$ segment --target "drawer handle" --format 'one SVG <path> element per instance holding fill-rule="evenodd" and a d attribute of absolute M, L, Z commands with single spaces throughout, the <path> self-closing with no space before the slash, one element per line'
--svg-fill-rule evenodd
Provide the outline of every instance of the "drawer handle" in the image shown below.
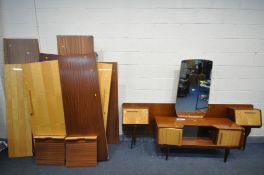
<path fill-rule="evenodd" d="M 245 114 L 256 114 L 256 112 L 245 112 Z"/>
<path fill-rule="evenodd" d="M 131 110 L 129 111 L 125 111 L 128 112 L 139 112 L 135 110 Z"/>

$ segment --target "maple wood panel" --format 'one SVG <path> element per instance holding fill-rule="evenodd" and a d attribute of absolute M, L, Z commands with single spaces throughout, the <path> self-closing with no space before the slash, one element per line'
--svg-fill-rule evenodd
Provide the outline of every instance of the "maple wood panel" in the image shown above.
<path fill-rule="evenodd" d="M 58 54 L 61 55 L 68 55 L 85 54 L 89 54 L 94 52 L 94 45 L 93 36 L 87 36 L 69 35 L 57 35 L 57 42 Z"/>
<path fill-rule="evenodd" d="M 101 98 L 102 110 L 104 122 L 105 131 L 106 130 L 108 117 L 109 103 L 110 94 L 111 82 L 112 68 L 112 64 L 102 63 L 97 63 L 97 66 L 99 78 L 100 96 Z"/>
<path fill-rule="evenodd" d="M 11 39 L 5 38 L 4 41 L 4 58 L 5 64 L 21 64 L 25 63 L 38 62 L 39 60 L 39 49 L 38 40 L 36 39 Z"/>
<path fill-rule="evenodd" d="M 83 136 L 98 135 L 98 160 L 108 160 L 108 151 L 106 138 L 104 126 L 103 121 L 102 109 L 100 96 L 98 75 L 95 54 L 94 56 L 88 55 L 80 55 L 78 56 L 63 56 L 59 58 L 59 67 L 60 73 L 62 94 L 63 98 L 64 110 L 66 126 L 66 130 L 67 136 Z"/>
<path fill-rule="evenodd" d="M 8 138 L 8 151 L 9 157 L 17 157 L 32 156 L 32 139 L 30 121 L 30 110 L 27 92 L 24 87 L 24 80 L 25 80 L 23 70 L 24 69 L 23 65 L 15 64 L 11 65 L 4 65 L 5 92 L 6 102 L 6 118 Z"/>
<path fill-rule="evenodd" d="M 220 146 L 240 146 L 241 141 L 242 131 L 226 130 L 219 130 L 217 141 L 217 145 Z"/>
<path fill-rule="evenodd" d="M 111 62 L 112 66 L 112 76 L 111 80 L 110 97 L 108 115 L 107 125 L 106 129 L 107 141 L 109 144 L 118 144 L 119 142 L 119 121 L 118 102 L 118 66 L 117 62 Z M 104 63 L 106 63 L 105 61 Z"/>
<path fill-rule="evenodd" d="M 31 111 L 32 109 L 31 118 L 31 123 L 32 131 L 34 136 L 41 135 L 60 135 L 64 136 L 66 135 L 63 106 L 61 88 L 60 77 L 59 72 L 58 61 L 49 61 L 47 62 L 42 62 L 32 63 L 25 65 L 26 68 L 24 72 L 26 76 L 26 80 L 25 81 L 27 85 L 27 89 L 30 93 Z"/>

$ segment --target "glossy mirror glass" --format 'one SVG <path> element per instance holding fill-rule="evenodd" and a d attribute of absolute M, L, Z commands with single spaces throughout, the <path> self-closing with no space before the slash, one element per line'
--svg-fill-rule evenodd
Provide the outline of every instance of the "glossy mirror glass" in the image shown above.
<path fill-rule="evenodd" d="M 180 117 L 195 116 L 200 117 L 204 116 L 208 108 L 208 104 L 209 96 L 211 81 L 211 74 L 213 62 L 209 60 L 194 59 L 192 60 L 184 60 L 181 62 L 181 66 L 179 78 L 178 89 L 176 103 L 176 108 L 177 116 Z"/>

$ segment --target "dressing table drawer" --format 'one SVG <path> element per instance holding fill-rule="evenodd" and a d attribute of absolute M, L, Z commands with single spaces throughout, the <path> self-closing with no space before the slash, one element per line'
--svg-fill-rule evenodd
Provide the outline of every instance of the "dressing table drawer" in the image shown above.
<path fill-rule="evenodd" d="M 149 124 L 149 112 L 148 108 L 123 108 L 123 124 Z"/>
<path fill-rule="evenodd" d="M 163 144 L 168 145 L 182 145 L 182 129 L 170 128 L 159 128 L 158 131 L 158 144 L 165 145 Z"/>

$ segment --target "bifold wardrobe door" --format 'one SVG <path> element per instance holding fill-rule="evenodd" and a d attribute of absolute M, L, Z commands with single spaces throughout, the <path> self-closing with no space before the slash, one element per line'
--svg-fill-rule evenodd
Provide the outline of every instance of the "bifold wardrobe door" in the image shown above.
<path fill-rule="evenodd" d="M 106 130 L 107 126 L 109 104 L 110 92 L 111 84 L 112 68 L 112 64 L 102 63 L 97 63 L 97 67 L 99 76 L 99 80 L 100 92 L 102 108 L 103 117 L 105 130 Z"/>
<path fill-rule="evenodd" d="M 39 60 L 39 47 L 38 40 L 36 39 L 11 39 L 5 38 L 4 41 L 4 56 L 5 64 L 21 64 L 25 63 L 38 62 Z"/>
<path fill-rule="evenodd" d="M 81 136 L 98 135 L 98 160 L 108 160 L 108 150 L 103 120 L 101 101 L 100 95 L 98 75 L 96 61 L 96 56 L 86 55 L 81 56 L 61 56 L 59 59 L 59 67 L 61 80 L 61 84 L 63 100 L 65 117 L 67 136 Z"/>
<path fill-rule="evenodd" d="M 59 70 L 58 65 L 58 61 L 50 61 L 46 62 L 42 62 L 27 64 L 27 68 L 25 72 L 26 76 L 26 84 L 28 91 L 30 95 L 31 111 L 31 123 L 33 134 L 34 136 L 39 135 L 59 135 L 64 136 L 66 135 L 63 106 L 61 88 Z"/>
<path fill-rule="evenodd" d="M 17 157 L 32 156 L 32 138 L 30 122 L 30 105 L 28 99 L 28 95 L 24 85 L 25 78 L 24 77 L 24 66 L 19 64 L 14 64 L 10 65 L 6 64 L 4 67 L 5 90 L 6 102 L 6 113 L 7 119 L 6 117 L 8 136 L 8 151 L 9 157 Z"/>
<path fill-rule="evenodd" d="M 87 54 L 94 53 L 94 43 L 93 36 L 87 36 L 69 35 L 57 35 L 57 42 L 58 54 L 61 55 L 72 55 Z"/>

